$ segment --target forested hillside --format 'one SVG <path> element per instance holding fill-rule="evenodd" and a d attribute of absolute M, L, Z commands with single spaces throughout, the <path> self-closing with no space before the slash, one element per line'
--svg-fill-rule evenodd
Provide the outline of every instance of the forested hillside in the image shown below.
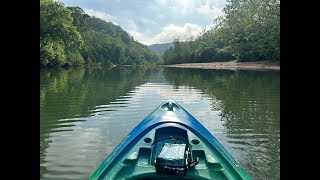
<path fill-rule="evenodd" d="M 154 52 L 160 56 L 162 56 L 166 50 L 170 48 L 170 47 L 174 45 L 173 44 L 171 41 L 170 43 L 158 44 L 153 44 L 148 46 L 149 48 L 150 49 Z"/>
<path fill-rule="evenodd" d="M 79 7 L 65 7 L 63 3 L 50 0 L 40 0 L 40 67 L 74 66 L 86 65 L 121 64 L 145 64 L 151 62 L 155 62 L 159 60 L 159 56 L 153 52 L 146 46 L 136 41 L 125 31 L 121 27 L 95 17 L 91 17 L 87 14 Z"/>
<path fill-rule="evenodd" d="M 280 0 L 227 0 L 227 4 L 223 10 L 225 15 L 215 19 L 215 27 L 207 31 L 203 31 L 194 41 L 183 42 L 175 41 L 174 46 L 164 52 L 163 59 L 165 64 L 187 63 L 204 62 L 227 61 L 231 60 L 244 61 L 276 60 L 280 60 Z"/>

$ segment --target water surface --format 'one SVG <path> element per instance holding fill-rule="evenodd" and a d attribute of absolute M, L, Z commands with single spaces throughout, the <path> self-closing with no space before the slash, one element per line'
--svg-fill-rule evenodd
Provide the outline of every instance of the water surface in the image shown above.
<path fill-rule="evenodd" d="M 91 174 L 133 128 L 146 116 L 163 102 L 169 99 L 175 100 L 194 116 L 210 131 L 249 174 L 254 179 L 280 179 L 280 73 L 272 71 L 241 71 L 219 70 L 183 69 L 167 68 L 124 67 L 120 68 L 80 68 L 45 70 L 40 70 L 40 179 L 87 179 Z"/>

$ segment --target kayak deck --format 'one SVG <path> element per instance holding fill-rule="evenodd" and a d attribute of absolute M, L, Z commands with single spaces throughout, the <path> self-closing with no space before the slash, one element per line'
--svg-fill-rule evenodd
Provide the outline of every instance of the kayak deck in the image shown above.
<path fill-rule="evenodd" d="M 173 105 L 168 103 L 163 105 L 152 113 L 143 121 L 138 125 L 143 126 L 143 122 L 150 125 L 142 129 L 136 127 L 110 155 L 100 166 L 90 179 L 250 179 L 250 177 L 246 174 L 223 148 L 218 142 L 211 142 L 213 137 L 205 137 L 209 135 L 206 129 L 200 131 L 189 126 L 192 124 L 201 128 L 198 121 L 194 120 L 186 124 L 181 121 L 182 117 L 194 118 L 189 114 L 181 114 L 184 116 L 177 116 L 176 110 L 185 111 L 176 104 Z M 190 160 L 194 160 L 198 158 L 198 164 L 194 167 L 188 169 L 185 176 L 181 176 L 162 174 L 156 173 L 155 161 L 165 143 L 173 143 L 169 136 L 182 140 L 176 142 L 190 145 Z M 167 112 L 161 115 L 161 120 L 157 120 L 159 112 L 164 109 Z M 165 109 L 166 105 L 170 107 Z M 179 120 L 171 120 L 173 119 L 181 119 Z"/>
<path fill-rule="evenodd" d="M 123 161 L 115 174 L 115 179 L 141 179 L 150 178 L 154 179 L 155 177 L 162 178 L 173 178 L 196 179 L 234 179 L 230 177 L 230 173 L 225 173 L 225 168 L 223 166 L 223 162 L 219 162 L 217 155 L 213 149 L 208 149 L 207 145 L 201 138 L 197 136 L 181 125 L 172 123 L 173 124 L 164 124 L 157 127 L 152 130 L 144 136 L 128 154 L 128 155 Z M 169 139 L 164 139 L 170 136 L 178 137 L 187 141 L 192 146 L 191 155 L 192 160 L 199 158 L 199 162 L 194 169 L 190 169 L 187 171 L 187 175 L 182 177 L 178 176 L 173 176 L 161 174 L 157 174 L 154 167 L 155 163 L 154 162 L 157 154 L 159 154 L 162 147 L 164 143 L 171 143 L 173 142 Z M 166 140 L 160 141 L 152 145 L 152 143 L 162 139 Z"/>

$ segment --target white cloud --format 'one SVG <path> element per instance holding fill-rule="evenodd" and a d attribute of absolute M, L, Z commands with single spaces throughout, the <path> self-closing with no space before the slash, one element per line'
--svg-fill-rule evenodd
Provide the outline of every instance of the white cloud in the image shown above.
<path fill-rule="evenodd" d="M 211 6 L 207 4 L 205 5 L 201 5 L 200 7 L 196 8 L 196 11 L 200 14 L 207 16 L 210 18 L 215 18 L 222 15 L 223 14 L 222 9 L 223 8 L 219 8 L 212 6 Z"/>
<path fill-rule="evenodd" d="M 214 15 L 215 18 L 216 14 L 221 15 L 222 8 L 226 5 L 226 0 L 153 0 L 154 4 L 152 5 L 155 9 L 156 6 L 160 6 L 165 7 L 170 11 L 168 13 L 174 12 L 173 13 L 182 15 L 191 14 L 195 12 L 196 11 L 203 15 L 207 15 L 210 16 Z"/>
<path fill-rule="evenodd" d="M 133 30 L 129 30 L 128 32 L 134 39 L 135 40 L 139 42 L 144 44 L 148 44 L 149 45 L 150 38 L 147 37 L 143 34 L 137 31 Z"/>
<path fill-rule="evenodd" d="M 199 25 L 187 23 L 182 26 L 177 26 L 173 24 L 170 24 L 164 27 L 161 32 L 151 39 L 151 43 L 165 43 L 174 41 L 175 39 L 179 39 L 179 41 L 184 41 L 188 39 L 193 36 L 194 37 L 198 36 L 202 29 Z"/>
<path fill-rule="evenodd" d="M 170 10 L 170 14 L 173 13 L 176 15 L 179 13 L 180 15 L 184 15 L 193 13 L 195 9 L 199 3 L 198 1 L 192 0 L 177 0 L 173 1 L 170 1 L 170 5 L 168 2 L 167 7 Z"/>
<path fill-rule="evenodd" d="M 91 16 L 93 16 L 104 20 L 108 22 L 111 22 L 117 25 L 118 25 L 117 21 L 116 23 L 117 19 L 116 17 L 109 14 L 101 11 L 97 11 L 92 9 L 83 8 L 83 9 L 85 12 L 86 13 Z"/>
<path fill-rule="evenodd" d="M 164 27 L 160 33 L 152 37 L 149 37 L 144 34 L 134 30 L 129 30 L 130 35 L 134 37 L 134 39 L 144 44 L 148 45 L 158 43 L 163 43 L 172 42 L 177 39 L 180 41 L 184 41 L 188 40 L 192 37 L 194 38 L 198 36 L 202 29 L 199 25 L 195 24 L 186 23 L 186 24 L 182 26 L 178 26 L 173 24 L 170 24 Z"/>
<path fill-rule="evenodd" d="M 177 6 L 179 10 L 180 8 L 180 12 L 185 13 L 189 12 L 189 13 L 193 12 L 194 6 L 195 8 L 195 3 L 197 3 L 197 1 L 191 0 L 179 0 Z"/>
<path fill-rule="evenodd" d="M 134 20 L 128 19 L 127 23 L 127 27 L 131 30 L 135 30 L 134 31 L 138 29 L 138 27 L 135 22 Z"/>

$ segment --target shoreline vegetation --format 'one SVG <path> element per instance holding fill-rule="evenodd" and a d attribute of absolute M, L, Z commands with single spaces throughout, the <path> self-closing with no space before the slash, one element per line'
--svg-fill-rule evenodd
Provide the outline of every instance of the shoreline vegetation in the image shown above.
<path fill-rule="evenodd" d="M 187 68 L 206 69 L 220 69 L 239 70 L 275 70 L 280 71 L 280 61 L 271 60 L 269 61 L 262 61 L 242 62 L 238 62 L 234 60 L 234 61 L 223 62 L 219 62 L 199 63 L 185 63 L 181 64 L 163 65 L 160 66 L 164 67 L 168 67 L 183 68 Z"/>

